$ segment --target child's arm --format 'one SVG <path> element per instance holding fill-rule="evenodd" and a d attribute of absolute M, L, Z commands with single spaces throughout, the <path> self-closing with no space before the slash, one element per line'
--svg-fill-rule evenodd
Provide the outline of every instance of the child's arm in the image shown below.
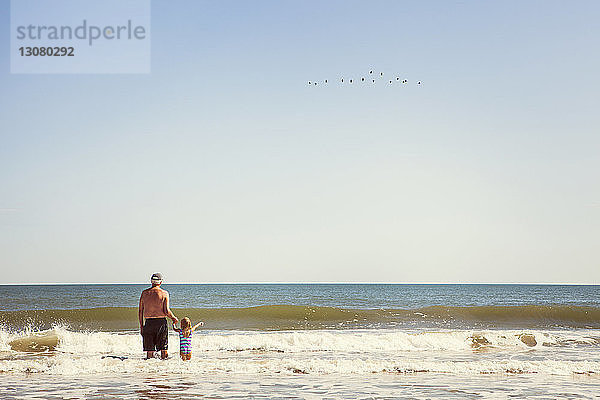
<path fill-rule="evenodd" d="M 191 331 L 193 331 L 199 326 L 203 326 L 204 323 L 202 321 L 200 322 L 191 328 Z"/>
<path fill-rule="evenodd" d="M 173 323 L 173 330 L 177 332 L 181 331 L 180 330 L 180 329 L 176 327 L 175 323 Z"/>

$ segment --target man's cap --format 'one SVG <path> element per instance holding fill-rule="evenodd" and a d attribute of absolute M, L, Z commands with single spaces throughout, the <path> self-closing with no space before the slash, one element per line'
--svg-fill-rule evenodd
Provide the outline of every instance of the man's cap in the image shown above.
<path fill-rule="evenodd" d="M 151 276 L 151 280 L 154 281 L 162 281 L 163 279 L 162 274 L 160 273 L 155 273 Z"/>

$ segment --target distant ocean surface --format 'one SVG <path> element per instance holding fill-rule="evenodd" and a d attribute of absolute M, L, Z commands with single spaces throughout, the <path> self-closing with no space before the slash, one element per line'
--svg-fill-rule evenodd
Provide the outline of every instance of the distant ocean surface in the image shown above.
<path fill-rule="evenodd" d="M 87 398 L 198 398 L 293 397 L 442 398 L 564 397 L 595 398 L 600 394 L 600 286 L 547 285 L 274 284 L 190 284 L 162 285 L 171 294 L 171 307 L 179 318 L 189 316 L 193 322 L 203 320 L 206 326 L 193 336 L 193 360 L 186 363 L 177 358 L 178 337 L 170 332 L 170 360 L 144 360 L 136 315 L 139 295 L 147 285 L 0 285 L 0 399 L 52 397 Z"/>

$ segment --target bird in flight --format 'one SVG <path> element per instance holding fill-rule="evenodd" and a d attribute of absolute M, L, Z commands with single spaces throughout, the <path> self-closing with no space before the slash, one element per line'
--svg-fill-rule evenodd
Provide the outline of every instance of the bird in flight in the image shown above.
<path fill-rule="evenodd" d="M 374 84 L 377 78 L 383 79 L 385 73 L 382 71 L 379 72 L 378 76 L 375 74 L 373 68 L 367 72 L 372 77 L 371 82 Z M 396 76 L 395 81 L 392 79 L 388 79 L 388 83 L 392 86 L 394 82 L 398 82 L 405 85 L 408 83 L 408 79 L 402 79 L 398 76 Z M 341 84 L 347 83 L 352 84 L 354 83 L 354 79 L 352 78 L 345 80 L 345 78 L 341 76 L 340 80 Z M 308 85 L 313 85 L 317 86 L 319 81 L 308 80 Z M 360 79 L 360 82 L 366 82 L 366 79 L 363 75 Z M 321 82 L 328 85 L 329 79 L 325 79 Z M 420 86 L 422 85 L 422 81 L 416 81 L 416 85 Z"/>

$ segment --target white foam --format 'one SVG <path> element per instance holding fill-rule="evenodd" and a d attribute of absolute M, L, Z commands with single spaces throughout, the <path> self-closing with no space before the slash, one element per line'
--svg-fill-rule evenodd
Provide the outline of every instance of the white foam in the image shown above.
<path fill-rule="evenodd" d="M 235 351 L 257 349 L 272 351 L 282 351 L 287 353 L 325 351 L 367 353 L 409 351 L 460 351 L 471 350 L 475 347 L 503 350 L 523 350 L 535 348 L 541 351 L 568 341 L 592 345 L 596 342 L 585 333 L 569 332 L 554 333 L 556 332 L 511 330 L 497 331 L 474 331 L 470 330 L 426 332 L 410 332 L 395 330 L 374 330 L 328 331 L 305 331 L 257 333 L 251 332 L 225 332 L 196 335 L 193 342 L 194 348 L 198 350 Z M 536 346 L 529 346 L 520 338 L 524 335 L 530 335 L 536 339 Z M 475 343 L 477 338 L 484 338 L 483 342 Z"/>
<path fill-rule="evenodd" d="M 28 354 L 11 350 L 10 343 L 16 339 L 31 338 L 31 332 L 15 333 L 0 330 L 0 372 L 12 373 L 35 372 L 63 375 L 140 372 L 163 373 L 200 373 L 223 372 L 248 373 L 288 373 L 301 372 L 321 374 L 390 372 L 411 373 L 418 371 L 465 374 L 500 373 L 529 373 L 563 375 L 577 373 L 600 374 L 600 358 L 598 342 L 593 338 L 594 331 L 460 331 L 410 332 L 394 330 L 319 331 L 269 332 L 202 332 L 193 336 L 193 359 L 190 363 L 179 360 L 177 355 L 178 338 L 173 334 L 170 338 L 172 358 L 168 360 L 143 360 L 141 336 L 137 333 L 74 332 L 57 326 L 54 330 L 39 333 L 46 336 L 51 334 L 58 336 L 58 345 L 52 355 Z M 537 344 L 530 348 L 518 338 L 524 333 L 534 336 Z M 479 348 L 473 348 L 473 338 L 479 338 Z M 107 355 L 116 355 L 127 359 L 101 358 Z M 576 343 L 575 347 L 566 347 L 563 343 Z"/>
<path fill-rule="evenodd" d="M 203 354 L 197 355 L 189 362 L 184 362 L 175 357 L 165 361 L 157 360 L 144 360 L 140 358 L 121 360 L 109 358 L 102 359 L 98 357 L 70 357 L 62 355 L 31 360 L 0 360 L 0 371 L 6 373 L 42 373 L 62 375 L 73 375 L 140 372 L 149 373 L 186 373 L 282 373 L 287 374 L 298 373 L 323 374 L 340 373 L 344 374 L 395 373 L 413 373 L 500 374 L 511 373 L 556 375 L 585 374 L 600 374 L 600 362 L 595 361 L 535 360 L 513 360 L 509 359 L 481 360 L 476 359 L 459 361 L 404 358 L 391 357 L 387 359 L 364 357 L 351 358 L 339 356 L 326 358 L 317 356 L 291 357 L 226 357 Z"/>

